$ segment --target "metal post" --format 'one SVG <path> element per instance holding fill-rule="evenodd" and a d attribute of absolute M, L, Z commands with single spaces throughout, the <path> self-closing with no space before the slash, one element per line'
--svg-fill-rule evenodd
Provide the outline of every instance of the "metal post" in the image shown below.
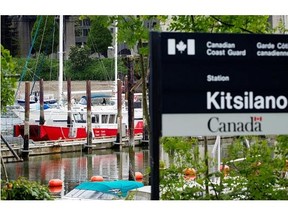
<path fill-rule="evenodd" d="M 156 54 L 160 49 L 160 43 L 152 44 L 153 41 L 159 40 L 159 35 L 154 34 L 150 34 L 151 38 L 149 41 L 152 42 L 149 46 L 151 50 L 151 62 L 154 64 L 151 64 L 151 71 L 149 83 L 149 105 L 151 120 L 151 125 L 150 129 L 151 131 L 149 139 L 150 157 L 150 162 L 151 172 L 150 176 L 149 181 L 151 185 L 151 200 L 159 200 L 160 196 L 159 184 L 160 180 L 159 167 L 160 142 L 162 123 L 161 106 L 160 102 L 161 98 L 159 98 L 161 86 L 161 73 L 158 72 L 162 70 L 160 69 L 158 62 L 158 57 L 160 57 Z"/>

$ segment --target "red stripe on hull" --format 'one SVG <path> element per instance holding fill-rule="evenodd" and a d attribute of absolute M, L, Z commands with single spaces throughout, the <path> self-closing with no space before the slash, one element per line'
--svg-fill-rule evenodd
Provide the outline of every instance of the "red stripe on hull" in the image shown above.
<path fill-rule="evenodd" d="M 85 138 L 87 137 L 86 128 L 81 128 L 71 129 L 75 130 L 74 135 L 73 137 L 69 137 L 69 131 L 70 129 L 67 127 L 48 126 L 46 125 L 29 125 L 29 138 L 33 140 L 34 141 L 47 141 L 60 140 L 58 139 L 65 140 L 74 139 Z M 116 128 L 93 128 L 94 137 L 100 138 L 101 137 L 116 137 L 117 135 L 118 129 Z M 20 134 L 23 138 L 24 136 L 24 125 L 14 125 L 14 137 L 18 137 Z M 143 132 L 143 122 L 138 122 L 136 126 L 134 131 L 135 135 L 138 134 L 142 134 Z"/>

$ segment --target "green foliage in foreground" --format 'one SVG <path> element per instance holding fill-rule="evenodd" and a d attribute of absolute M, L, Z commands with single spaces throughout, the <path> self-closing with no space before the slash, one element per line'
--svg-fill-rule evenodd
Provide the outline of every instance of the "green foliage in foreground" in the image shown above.
<path fill-rule="evenodd" d="M 12 105 L 14 102 L 14 97 L 17 80 L 17 74 L 15 68 L 15 63 L 13 60 L 9 50 L 5 49 L 1 44 L 1 111 L 6 111 L 6 106 L 8 105 Z"/>
<path fill-rule="evenodd" d="M 1 185 L 1 200 L 53 200 L 53 198 L 50 193 L 49 190 L 48 186 L 42 185 L 39 183 L 34 181 L 30 181 L 24 178 L 25 177 L 21 177 L 16 180 L 14 180 L 7 182 L 2 182 Z"/>
<path fill-rule="evenodd" d="M 228 146 L 227 153 L 222 158 L 223 165 L 228 165 L 230 169 L 227 176 L 224 172 L 217 172 L 215 161 L 208 155 L 209 166 L 208 164 L 209 173 L 205 164 L 205 158 L 199 154 L 199 144 L 197 140 L 191 143 L 191 138 L 178 138 L 170 137 L 162 138 L 163 149 L 167 152 L 170 158 L 168 165 L 162 163 L 160 170 L 160 191 L 162 200 L 288 200 L 288 176 L 287 149 L 288 141 L 287 136 L 278 136 L 275 142 L 262 137 L 252 136 L 254 137 L 242 137 L 235 139 L 233 143 Z M 195 180 L 186 180 L 183 171 L 186 168 L 194 168 L 197 172 L 197 176 Z M 250 142 L 249 149 L 245 144 L 247 138 Z M 190 149 L 186 148 L 190 145 Z"/>

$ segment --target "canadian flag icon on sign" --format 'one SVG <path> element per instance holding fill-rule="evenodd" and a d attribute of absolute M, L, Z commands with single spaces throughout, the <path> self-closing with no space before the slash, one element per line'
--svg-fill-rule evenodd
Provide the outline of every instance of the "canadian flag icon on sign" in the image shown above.
<path fill-rule="evenodd" d="M 187 41 L 186 43 L 181 40 L 176 45 L 176 40 L 174 39 L 168 39 L 168 55 L 176 55 L 176 51 L 180 52 L 181 54 L 186 53 L 188 55 L 195 55 L 195 40 L 193 39 L 187 39 Z"/>
<path fill-rule="evenodd" d="M 256 117 L 258 116 L 254 116 L 254 121 L 262 121 L 262 117 L 260 116 Z"/>

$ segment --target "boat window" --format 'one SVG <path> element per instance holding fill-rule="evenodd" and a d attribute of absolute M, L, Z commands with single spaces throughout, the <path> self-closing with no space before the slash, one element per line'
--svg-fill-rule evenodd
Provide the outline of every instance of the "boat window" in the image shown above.
<path fill-rule="evenodd" d="M 79 104 L 83 105 L 87 105 L 87 101 L 85 97 L 82 97 L 79 102 Z"/>
<path fill-rule="evenodd" d="M 104 98 L 98 97 L 100 98 L 93 98 L 91 99 L 91 103 L 94 105 L 102 106 L 103 105 L 114 105 L 115 103 L 113 100 L 108 97 L 104 97 Z M 103 103 L 104 99 L 105 98 L 105 102 L 107 103 Z"/>
<path fill-rule="evenodd" d="M 106 124 L 105 123 L 107 124 L 108 122 L 108 115 L 102 115 L 102 123 Z"/>
<path fill-rule="evenodd" d="M 142 108 L 142 104 L 141 101 L 138 101 L 134 102 L 134 108 Z"/>
<path fill-rule="evenodd" d="M 96 114 L 92 116 L 92 123 L 99 123 L 99 114 Z"/>
<path fill-rule="evenodd" d="M 114 124 L 115 123 L 116 115 L 115 114 L 111 114 L 109 120 L 109 124 Z"/>
<path fill-rule="evenodd" d="M 82 113 L 78 113 L 73 115 L 74 117 L 75 122 L 78 123 L 86 123 L 86 118 Z"/>

